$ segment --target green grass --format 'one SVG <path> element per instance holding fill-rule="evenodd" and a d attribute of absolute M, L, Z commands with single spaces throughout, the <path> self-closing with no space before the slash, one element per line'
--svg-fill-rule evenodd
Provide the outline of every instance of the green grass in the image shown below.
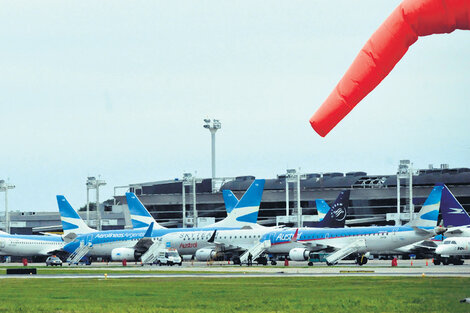
<path fill-rule="evenodd" d="M 112 274 L 116 275 L 123 274 L 217 274 L 228 273 L 233 274 L 234 272 L 228 270 L 224 271 L 216 271 L 218 272 L 201 270 L 193 271 L 175 270 L 171 270 L 161 269 L 157 270 L 154 268 L 132 269 L 132 268 L 123 269 L 109 268 L 102 268 L 64 267 L 35 267 L 37 270 L 37 275 L 55 275 L 70 274 L 79 275 L 92 274 L 97 275 Z M 6 275 L 6 268 L 0 268 L 0 276 Z M 12 268 L 25 268 L 23 267 L 9 267 Z M 235 274 L 240 273 L 241 272 L 235 272 Z"/>
<path fill-rule="evenodd" d="M 469 278 L 349 277 L 252 278 L 156 278 L 134 279 L 7 279 L 1 280 L 0 302 L 0 312 L 329 312 L 466 312 L 470 311 L 470 304 L 460 304 L 458 300 L 470 295 Z"/>

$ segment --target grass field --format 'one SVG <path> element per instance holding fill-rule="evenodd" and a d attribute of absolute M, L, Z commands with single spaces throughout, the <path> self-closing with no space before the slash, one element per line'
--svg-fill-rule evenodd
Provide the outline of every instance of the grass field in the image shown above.
<path fill-rule="evenodd" d="M 329 312 L 470 312 L 470 304 L 461 304 L 458 300 L 470 296 L 470 278 L 437 278 L 373 277 L 251 278 L 156 278 L 134 279 L 9 279 L 1 280 L 0 305 L 0 312 Z"/>

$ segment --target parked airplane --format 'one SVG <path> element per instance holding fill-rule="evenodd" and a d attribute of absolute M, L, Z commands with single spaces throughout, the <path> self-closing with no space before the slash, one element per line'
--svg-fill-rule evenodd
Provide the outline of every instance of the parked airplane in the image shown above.
<path fill-rule="evenodd" d="M 443 233 L 444 229 L 436 228 L 443 185 L 434 187 L 419 213 L 417 218 L 408 224 L 403 226 L 360 227 L 337 229 L 313 229 L 303 228 L 282 230 L 269 232 L 262 236 L 258 244 L 253 246 L 241 256 L 241 262 L 245 261 L 249 252 L 255 258 L 264 253 L 285 255 L 289 255 L 290 259 L 297 261 L 309 260 L 312 253 L 319 252 L 330 253 L 326 259 L 328 265 L 336 264 L 340 260 L 352 254 L 357 254 L 356 260 L 359 265 L 366 264 L 370 253 L 379 253 L 383 251 L 389 251 L 434 236 L 438 231 Z"/>
<path fill-rule="evenodd" d="M 263 235 L 273 230 L 273 228 L 264 227 L 249 228 L 234 230 L 227 230 L 207 231 L 191 232 L 185 231 L 170 233 L 163 236 L 149 249 L 148 253 L 142 255 L 142 263 L 152 263 L 157 255 L 159 249 L 166 248 L 176 248 L 181 255 L 195 255 L 195 258 L 200 261 L 206 261 L 222 254 L 226 254 L 231 257 L 234 263 L 238 265 L 240 255 L 258 242 Z M 341 192 L 334 203 L 332 207 L 327 213 L 322 221 L 315 223 L 315 227 L 344 227 L 345 223 L 346 211 L 349 200 L 350 191 L 346 190 Z M 261 264 L 266 264 L 267 258 L 259 258 L 258 262 Z"/>
<path fill-rule="evenodd" d="M 0 255 L 5 256 L 18 256 L 22 257 L 33 256 L 45 256 L 55 254 L 63 248 L 64 244 L 63 239 L 59 236 L 35 235 L 12 235 L 5 232 L 0 232 Z"/>
<path fill-rule="evenodd" d="M 470 256 L 470 237 L 452 237 L 444 240 L 436 249 L 436 253 L 439 257 L 434 258 L 434 265 L 440 265 L 441 261 L 445 266 L 451 263 L 455 265 L 461 265 L 464 263 L 463 256 Z"/>
<path fill-rule="evenodd" d="M 86 255 L 109 257 L 115 260 L 120 260 L 124 259 L 131 260 L 137 259 L 148 250 L 147 240 L 143 245 L 141 241 L 146 231 L 145 227 L 131 230 L 111 230 L 81 234 L 75 240 L 64 247 L 64 250 L 74 254 L 72 260 L 80 258 Z M 203 230 L 228 229 L 239 229 L 243 227 L 251 227 L 255 228 L 260 226 L 256 224 L 265 180 L 255 180 L 225 219 L 212 225 L 201 228 L 192 228 L 152 229 L 151 238 L 157 238 L 172 232 L 185 231 L 195 232 Z M 72 223 L 70 219 L 67 222 Z"/>

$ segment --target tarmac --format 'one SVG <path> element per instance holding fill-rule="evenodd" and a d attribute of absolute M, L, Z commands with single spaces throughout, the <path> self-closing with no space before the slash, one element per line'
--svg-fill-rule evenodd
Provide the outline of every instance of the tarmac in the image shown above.
<path fill-rule="evenodd" d="M 280 262 L 275 266 L 254 265 L 250 267 L 228 264 L 228 262 L 183 262 L 183 266 L 160 266 L 142 265 L 131 261 L 125 266 L 118 262 L 107 263 L 95 262 L 91 265 L 68 266 L 65 262 L 63 267 L 43 268 L 45 263 L 36 263 L 28 264 L 28 267 L 41 267 L 41 274 L 35 275 L 0 275 L 0 279 L 19 278 L 56 278 L 65 279 L 83 278 L 97 279 L 136 278 L 165 278 L 174 277 L 221 278 L 244 277 L 323 277 L 346 276 L 386 276 L 431 277 L 470 277 L 470 260 L 466 260 L 464 265 L 434 265 L 431 260 L 398 260 L 398 267 L 391 267 L 391 261 L 370 260 L 366 265 L 358 266 L 352 261 L 344 261 L 335 266 L 328 266 L 321 262 L 310 267 L 306 266 L 306 262 L 289 262 L 289 266 L 284 266 L 284 262 Z M 22 267 L 22 263 L 3 263 L 1 267 Z M 74 271 L 70 273 L 60 273 L 54 274 L 54 270 L 61 268 Z M 96 275 L 89 272 L 97 270 Z M 124 273 L 132 270 L 133 273 Z M 106 277 L 102 271 L 105 270 Z"/>

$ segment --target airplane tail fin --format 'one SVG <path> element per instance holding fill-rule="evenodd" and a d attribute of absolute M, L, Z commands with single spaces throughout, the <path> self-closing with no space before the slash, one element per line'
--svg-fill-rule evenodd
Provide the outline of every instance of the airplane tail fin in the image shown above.
<path fill-rule="evenodd" d="M 462 226 L 466 225 L 470 225 L 470 217 L 462 206 L 448 188 L 444 185 L 442 192 L 442 197 L 440 206 L 443 222 L 445 227 L 453 226 L 454 227 Z"/>
<path fill-rule="evenodd" d="M 237 197 L 235 196 L 231 190 L 223 190 L 222 193 L 223 193 L 223 197 L 227 213 L 229 215 L 238 203 L 239 201 Z"/>
<path fill-rule="evenodd" d="M 407 226 L 426 227 L 433 227 L 437 226 L 438 217 L 439 213 L 439 209 L 441 202 L 442 193 L 444 186 L 443 184 L 436 184 L 428 197 L 425 201 L 420 211 L 418 212 L 418 216 L 410 222 L 406 224 Z"/>
<path fill-rule="evenodd" d="M 130 213 L 133 228 L 147 228 L 152 223 L 154 223 L 154 228 L 157 229 L 165 228 L 158 224 L 142 203 L 134 193 L 128 192 L 126 195 L 127 202 Z"/>
<path fill-rule="evenodd" d="M 56 196 L 62 224 L 64 235 L 68 235 L 70 233 L 80 234 L 84 234 L 92 232 L 96 232 L 97 230 L 90 228 L 73 208 L 63 195 L 58 195 Z"/>
<path fill-rule="evenodd" d="M 321 199 L 317 199 L 316 201 L 315 199 L 318 214 L 319 218 L 319 221 L 323 220 L 325 216 L 328 212 L 330 209 L 329 205 L 327 204 L 325 200 Z"/>
<path fill-rule="evenodd" d="M 228 213 L 226 219 L 209 226 L 214 227 L 234 227 L 253 226 L 257 225 L 258 214 L 265 183 L 265 179 L 255 179 L 242 197 L 236 204 L 232 210 Z M 230 199 L 229 205 L 232 205 L 235 201 Z M 234 199 L 237 198 L 233 195 Z"/>
<path fill-rule="evenodd" d="M 340 193 L 329 211 L 326 213 L 324 218 L 319 222 L 304 222 L 304 226 L 308 227 L 323 228 L 344 228 L 347 214 L 348 205 L 349 207 L 350 190 L 345 190 Z M 320 202 L 320 207 L 324 203 Z M 317 209 L 319 203 L 317 201 Z"/>

